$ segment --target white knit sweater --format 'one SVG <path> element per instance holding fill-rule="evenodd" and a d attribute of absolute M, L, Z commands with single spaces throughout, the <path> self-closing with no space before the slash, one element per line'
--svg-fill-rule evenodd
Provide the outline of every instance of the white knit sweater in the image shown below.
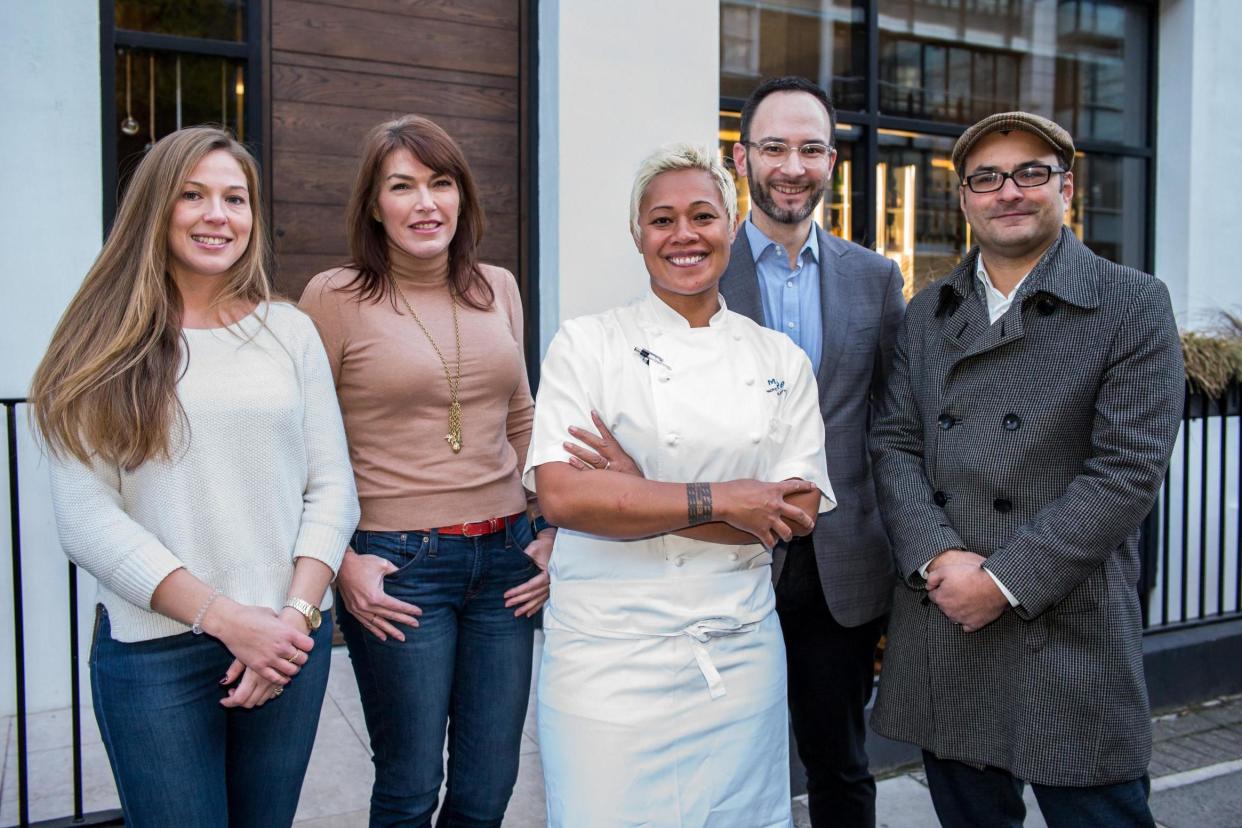
<path fill-rule="evenodd" d="M 184 330 L 187 351 L 177 392 L 189 426 L 179 432 L 171 460 L 150 460 L 131 472 L 97 461 L 88 467 L 70 458 L 51 458 L 53 504 L 62 545 L 68 557 L 99 580 L 99 600 L 108 609 L 113 639 L 132 642 L 184 633 L 188 627 L 149 608 L 153 592 L 164 578 L 181 567 L 238 602 L 281 609 L 286 599 L 295 557 L 317 558 L 336 571 L 360 513 L 339 409 L 326 354 L 311 319 L 289 304 L 266 304 L 231 328 Z"/>

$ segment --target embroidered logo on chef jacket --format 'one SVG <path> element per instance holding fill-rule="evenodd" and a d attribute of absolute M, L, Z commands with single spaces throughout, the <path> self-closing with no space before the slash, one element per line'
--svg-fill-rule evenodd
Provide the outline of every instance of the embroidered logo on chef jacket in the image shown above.
<path fill-rule="evenodd" d="M 767 381 L 767 393 L 774 393 L 778 396 L 785 394 L 787 390 L 785 381 L 774 378 L 769 378 Z"/>

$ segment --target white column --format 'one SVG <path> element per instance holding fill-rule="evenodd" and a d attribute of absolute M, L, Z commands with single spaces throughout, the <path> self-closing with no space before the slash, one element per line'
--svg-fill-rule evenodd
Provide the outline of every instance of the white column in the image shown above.
<path fill-rule="evenodd" d="M 539 154 L 541 342 L 545 349 L 560 320 L 607 309 L 642 293 L 648 277 L 628 231 L 629 194 L 633 175 L 641 159 L 663 142 L 691 141 L 715 146 L 718 123 L 719 73 L 719 0 L 628 0 L 624 3 L 550 0 L 540 4 L 539 42 L 540 64 Z"/>
<path fill-rule="evenodd" d="M 1242 236 L 1242 187 L 1234 180 L 1242 167 L 1242 108 L 1238 104 L 1238 90 L 1242 88 L 1242 4 L 1232 0 L 1162 0 L 1159 13 L 1159 73 L 1157 94 L 1155 264 L 1156 274 L 1168 283 L 1180 326 L 1192 328 L 1213 324 L 1216 308 L 1238 312 L 1242 302 L 1242 279 L 1238 275 L 1239 240 Z"/>
<path fill-rule="evenodd" d="M 6 248 L 0 298 L 0 397 L 23 397 L 57 320 L 101 247 L 100 70 L 98 0 L 6 3 L 0 29 L 0 108 L 7 116 L 0 134 L 0 156 L 3 160 L 0 213 Z M 66 623 L 66 561 L 60 550 L 51 520 L 46 468 L 26 425 L 26 408 L 18 409 L 26 654 L 28 705 L 32 712 L 68 704 L 68 627 Z M 0 684 L 0 715 L 13 713 L 13 620 L 7 474 L 0 473 L 0 513 L 3 521 L 0 536 L 0 670 L 8 678 Z M 94 584 L 89 577 L 82 579 L 83 616 L 93 604 Z M 85 641 L 89 641 L 89 627 L 82 623 Z"/>

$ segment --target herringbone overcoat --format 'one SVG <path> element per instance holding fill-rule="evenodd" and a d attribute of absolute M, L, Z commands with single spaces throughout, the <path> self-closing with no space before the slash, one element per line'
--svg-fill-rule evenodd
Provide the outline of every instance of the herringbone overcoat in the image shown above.
<path fill-rule="evenodd" d="M 1098 258 L 1063 227 L 1059 239 L 1029 274 L 1004 317 L 990 325 L 985 302 L 976 289 L 976 247 L 948 278 L 927 288 L 912 300 L 898 343 L 889 385 L 870 439 L 880 504 L 894 547 L 899 576 L 872 727 L 887 736 L 917 744 L 943 758 L 1007 769 L 1026 782 L 1086 787 L 1135 779 L 1145 773 L 1152 749 L 1149 709 L 1142 664 L 1141 622 L 1136 587 L 1139 570 L 1138 527 L 1155 500 L 1177 432 L 1184 399 L 1183 359 L 1167 288 L 1154 277 Z M 986 565 L 1020 602 L 980 631 L 964 634 L 928 598 L 918 568 L 946 548 L 965 548 L 987 557 Z"/>
<path fill-rule="evenodd" d="M 884 386 L 896 336 L 905 309 L 901 275 L 894 262 L 860 246 L 840 239 L 814 224 L 819 247 L 823 355 L 816 369 L 820 408 L 825 427 L 825 448 L 829 478 L 838 500 L 837 508 L 818 517 L 812 540 L 826 603 L 838 623 L 848 627 L 861 625 L 888 612 L 894 578 L 891 552 L 878 510 L 867 446 L 867 431 Z M 747 233 L 740 228 L 731 249 L 730 262 L 719 286 L 729 308 L 763 325 L 765 321 L 755 264 Z M 774 550 L 773 577 L 778 582 L 786 556 L 783 543 Z"/>

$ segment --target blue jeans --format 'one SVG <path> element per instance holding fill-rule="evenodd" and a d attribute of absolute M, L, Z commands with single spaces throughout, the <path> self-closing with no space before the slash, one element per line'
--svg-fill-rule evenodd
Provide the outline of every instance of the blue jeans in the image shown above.
<path fill-rule="evenodd" d="M 253 709 L 225 708 L 219 703 L 228 690 L 219 683 L 234 658 L 219 640 L 190 633 L 133 643 L 113 641 L 107 611 L 100 605 L 90 660 L 93 703 L 98 726 L 114 773 L 126 824 L 135 828 L 221 828 L 291 826 L 317 729 L 329 671 L 332 630 L 331 614 L 326 612 L 307 662 L 281 696 Z"/>
<path fill-rule="evenodd" d="M 503 592 L 534 577 L 539 570 L 523 550 L 532 540 L 529 522 L 523 516 L 509 530 L 474 538 L 427 532 L 357 531 L 352 542 L 356 553 L 382 556 L 399 568 L 385 579 L 386 593 L 423 609 L 419 627 L 403 629 L 406 641 L 376 639 L 338 602 L 340 621 L 358 683 L 373 753 L 376 776 L 371 799 L 371 826 L 430 826 L 444 776 L 443 762 L 446 727 L 449 745 L 447 794 L 437 822 L 438 828 L 493 828 L 500 826 L 517 776 L 522 728 L 526 713 L 532 667 L 533 619 L 514 617 L 514 609 L 504 607 Z"/>
<path fill-rule="evenodd" d="M 941 759 L 925 750 L 923 755 L 928 784 L 938 818 L 944 828 L 1022 828 L 1026 811 L 1022 796 L 1024 782 L 1001 769 L 988 767 L 981 770 L 957 761 Z M 1083 787 L 1032 785 L 1041 812 L 1049 828 L 1154 828 L 1155 824 L 1147 803 L 1150 786 L 1148 776 L 1117 784 Z"/>

